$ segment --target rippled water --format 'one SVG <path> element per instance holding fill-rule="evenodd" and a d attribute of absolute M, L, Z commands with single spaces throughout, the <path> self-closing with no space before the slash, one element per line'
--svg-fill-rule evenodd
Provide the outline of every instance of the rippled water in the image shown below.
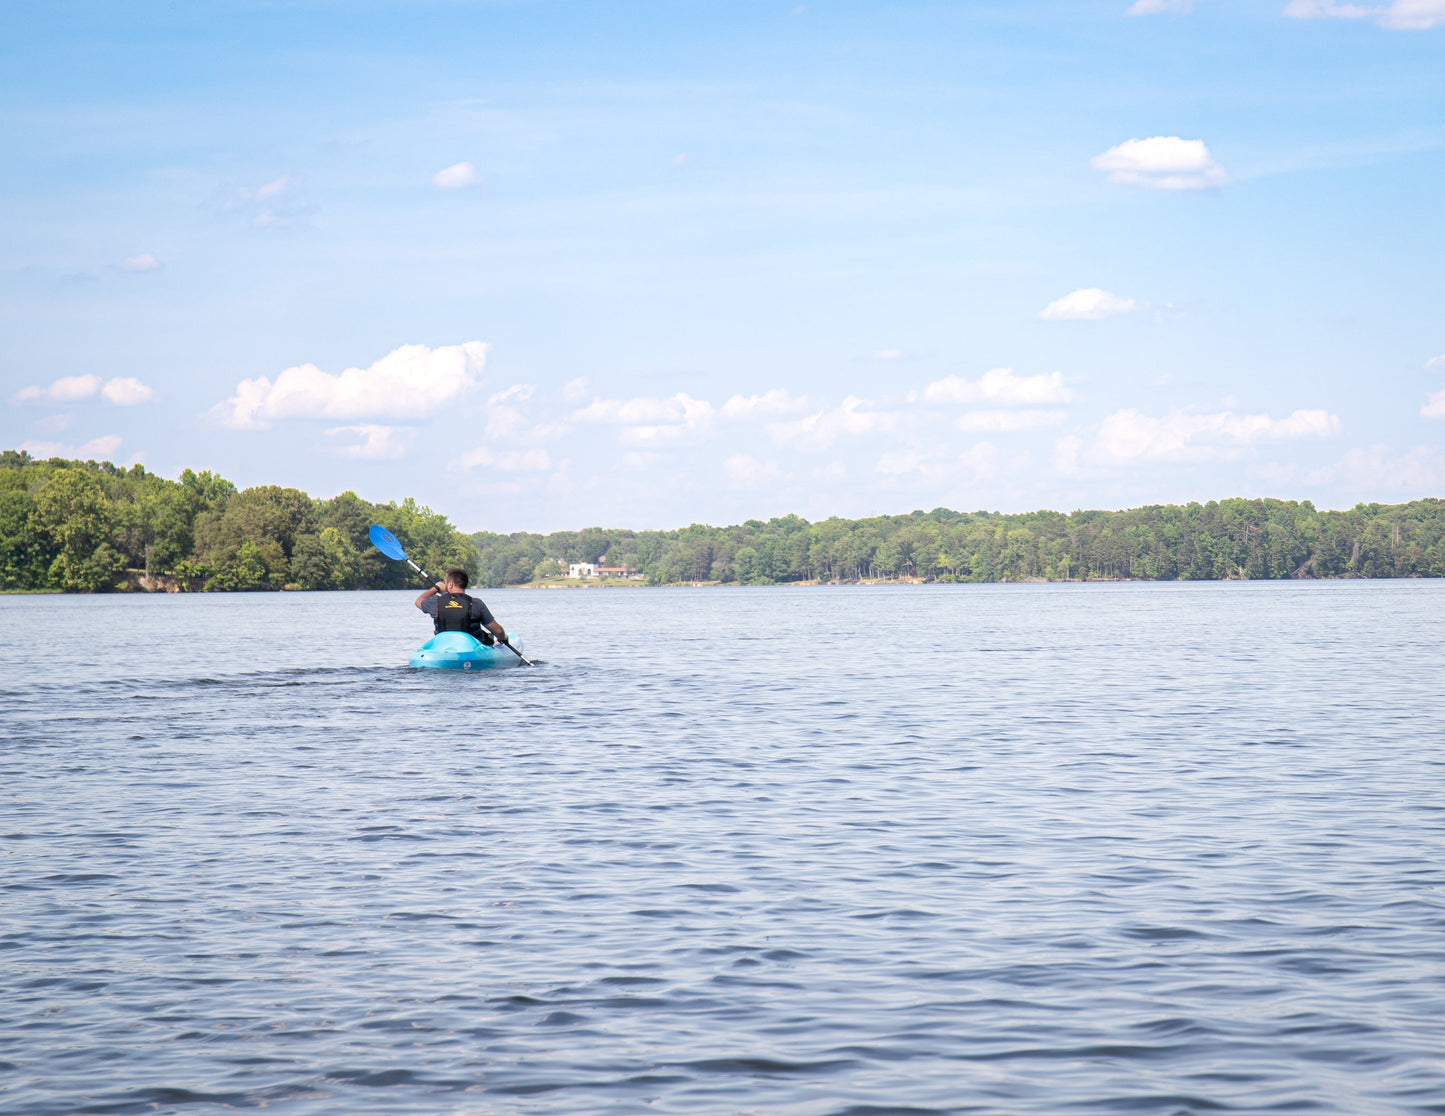
<path fill-rule="evenodd" d="M 473 675 L 409 672 L 405 658 L 428 632 L 404 593 L 0 599 L 0 1110 L 18 1113 L 168 1113 L 265 1106 L 282 1113 L 944 1113 L 1445 1112 L 1445 582 L 488 592 L 487 601 L 545 666 Z"/>

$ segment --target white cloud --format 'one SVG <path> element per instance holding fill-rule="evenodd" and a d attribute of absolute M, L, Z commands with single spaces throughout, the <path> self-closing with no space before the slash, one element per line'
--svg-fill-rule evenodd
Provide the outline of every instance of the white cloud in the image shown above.
<path fill-rule="evenodd" d="M 722 405 L 720 413 L 724 418 L 736 420 L 753 420 L 778 417 L 808 409 L 807 398 L 794 396 L 785 389 L 774 389 L 762 394 L 748 396 L 734 395 Z"/>
<path fill-rule="evenodd" d="M 454 463 L 458 467 L 465 469 L 481 467 L 507 472 L 544 472 L 551 468 L 552 460 L 548 450 L 540 448 L 517 450 L 495 450 L 483 445 L 459 457 Z"/>
<path fill-rule="evenodd" d="M 1445 388 L 1431 394 L 1420 410 L 1421 416 L 1434 419 L 1445 419 Z"/>
<path fill-rule="evenodd" d="M 116 377 L 108 381 L 101 390 L 102 397 L 114 405 L 123 406 L 132 406 L 148 402 L 153 398 L 154 390 L 134 377 Z"/>
<path fill-rule="evenodd" d="M 352 437 L 361 438 L 360 442 L 336 447 L 336 452 L 343 457 L 368 460 L 396 459 L 404 456 L 406 451 L 405 437 L 411 433 L 410 429 L 373 424 L 361 424 L 330 428 L 325 431 L 326 436 L 334 438 Z"/>
<path fill-rule="evenodd" d="M 564 386 L 562 392 L 563 401 L 570 405 L 580 404 L 586 400 L 589 393 L 589 380 L 585 377 L 579 377 L 567 382 Z"/>
<path fill-rule="evenodd" d="M 730 485 L 735 488 L 752 489 L 760 488 L 777 480 L 779 476 L 778 466 L 771 462 L 765 463 L 750 455 L 738 454 L 727 459 L 723 464 L 723 473 Z"/>
<path fill-rule="evenodd" d="M 1385 6 L 1334 3 L 1330 0 L 1291 0 L 1284 9 L 1284 16 L 1299 19 L 1334 18 L 1345 19 L 1374 19 L 1380 26 L 1395 30 L 1424 30 L 1445 24 L 1445 0 L 1396 0 Z"/>
<path fill-rule="evenodd" d="M 1225 185 L 1228 181 L 1227 173 L 1213 158 L 1202 140 L 1184 140 L 1176 136 L 1157 136 L 1144 139 L 1130 139 L 1091 159 L 1091 167 L 1107 174 L 1107 182 L 1168 191 L 1195 190 Z"/>
<path fill-rule="evenodd" d="M 19 448 L 37 458 L 61 457 L 75 459 L 103 459 L 111 457 L 123 442 L 121 436 L 112 434 L 98 437 L 78 446 L 70 447 L 53 442 L 37 441 L 28 441 L 21 444 Z"/>
<path fill-rule="evenodd" d="M 1187 13 L 1192 11 L 1193 0 L 1136 0 L 1125 13 L 1129 16 L 1140 16 L 1172 12 Z"/>
<path fill-rule="evenodd" d="M 1099 320 L 1143 310 L 1145 304 L 1131 297 L 1116 295 L 1098 288 L 1085 288 L 1076 290 L 1050 303 L 1037 314 L 1040 319 L 1048 321 L 1077 320 Z"/>
<path fill-rule="evenodd" d="M 1230 454 L 1229 450 L 1258 443 L 1324 437 L 1337 433 L 1342 425 L 1338 417 L 1323 410 L 1297 410 L 1285 418 L 1275 419 L 1266 414 L 1243 415 L 1227 412 L 1200 414 L 1176 409 L 1157 419 L 1130 408 L 1109 415 L 1101 423 L 1089 456 L 1103 464 L 1120 465 L 1153 460 L 1196 460 Z"/>
<path fill-rule="evenodd" d="M 143 272 L 157 270 L 162 266 L 157 257 L 151 253 L 142 253 L 123 259 L 120 265 L 122 270 L 133 272 Z"/>
<path fill-rule="evenodd" d="M 449 190 L 461 189 L 480 183 L 481 179 L 471 162 L 459 162 L 436 173 L 432 179 L 433 185 L 440 189 Z"/>
<path fill-rule="evenodd" d="M 478 385 L 489 348 L 484 342 L 471 342 L 431 349 L 423 345 L 407 345 L 396 349 L 367 368 L 349 368 L 339 374 L 328 374 L 310 363 L 283 370 L 274 381 L 264 376 L 239 382 L 235 394 L 212 410 L 224 425 L 236 429 L 260 429 L 277 420 L 303 418 L 355 419 L 368 417 L 421 418 L 459 398 Z"/>
<path fill-rule="evenodd" d="M 289 186 L 291 180 L 289 175 L 283 175 L 257 188 L 254 192 L 255 200 L 265 200 L 280 194 Z"/>
<path fill-rule="evenodd" d="M 711 402 L 696 399 L 683 392 L 667 398 L 640 397 L 625 401 L 596 398 L 587 406 L 573 412 L 572 419 L 581 423 L 623 426 L 621 436 L 624 441 L 636 445 L 651 445 L 679 441 L 708 429 L 713 424 L 717 411 Z"/>
<path fill-rule="evenodd" d="M 1064 410 L 980 410 L 967 412 L 958 417 L 954 424 L 956 429 L 965 432 L 1003 433 L 1037 429 L 1057 425 L 1065 421 L 1067 416 Z"/>
<path fill-rule="evenodd" d="M 18 403 L 41 402 L 64 403 L 73 403 L 92 397 L 101 389 L 102 382 L 99 376 L 88 375 L 65 377 L 54 380 L 48 387 L 30 386 L 22 389 L 12 397 L 12 401 Z"/>
<path fill-rule="evenodd" d="M 923 398 L 930 403 L 991 403 L 1004 406 L 1034 405 L 1064 403 L 1071 401 L 1074 393 L 1064 384 L 1062 373 L 1056 372 L 1024 377 L 1007 368 L 996 368 L 988 371 L 977 381 L 969 381 L 955 375 L 930 383 L 923 393 Z"/>
<path fill-rule="evenodd" d="M 895 429 L 901 418 L 895 413 L 864 409 L 872 406 L 871 402 L 849 395 L 838 407 L 824 410 L 791 421 L 768 423 L 767 430 L 777 444 L 800 449 L 821 449 L 830 445 L 841 437 L 873 434 Z"/>
<path fill-rule="evenodd" d="M 1445 353 L 1426 361 L 1424 367 L 1427 369 L 1445 369 Z"/>

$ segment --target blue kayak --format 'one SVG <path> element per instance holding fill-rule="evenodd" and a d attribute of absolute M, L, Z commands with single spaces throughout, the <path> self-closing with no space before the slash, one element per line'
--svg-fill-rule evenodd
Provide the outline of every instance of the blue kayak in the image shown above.
<path fill-rule="evenodd" d="M 487 646 L 469 634 L 462 632 L 443 632 L 432 637 L 412 654 L 409 665 L 414 668 L 441 669 L 471 671 L 519 665 L 522 659 L 502 645 Z M 512 635 L 511 644 L 522 651 L 522 640 Z"/>

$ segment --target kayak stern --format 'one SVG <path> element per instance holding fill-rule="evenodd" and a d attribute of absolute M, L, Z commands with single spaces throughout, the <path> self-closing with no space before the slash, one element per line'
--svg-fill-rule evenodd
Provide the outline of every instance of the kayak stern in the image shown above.
<path fill-rule="evenodd" d="M 469 634 L 461 632 L 443 632 L 432 637 L 412 654 L 409 664 L 412 668 L 471 671 L 518 665 L 521 660 L 503 645 L 487 646 Z M 521 651 L 521 640 L 512 636 L 511 643 Z"/>

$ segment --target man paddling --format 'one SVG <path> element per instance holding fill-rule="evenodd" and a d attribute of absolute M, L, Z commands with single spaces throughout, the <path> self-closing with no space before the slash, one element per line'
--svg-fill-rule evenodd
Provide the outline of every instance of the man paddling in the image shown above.
<path fill-rule="evenodd" d="M 482 600 L 467 595 L 465 591 L 469 583 L 469 577 L 465 570 L 455 568 L 447 571 L 445 581 L 423 592 L 414 602 L 416 607 L 434 618 L 436 633 L 452 631 L 467 632 L 485 644 L 492 645 L 495 640 L 507 642 L 507 634 Z"/>

